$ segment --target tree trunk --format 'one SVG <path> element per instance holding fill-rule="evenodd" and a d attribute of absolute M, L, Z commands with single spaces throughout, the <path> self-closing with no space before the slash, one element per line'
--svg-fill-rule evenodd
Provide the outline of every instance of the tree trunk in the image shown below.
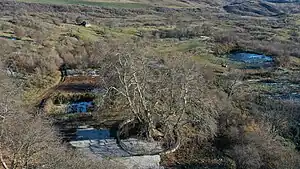
<path fill-rule="evenodd" d="M 147 117 L 146 126 L 147 126 L 146 129 L 146 134 L 147 140 L 152 142 L 153 141 L 154 141 L 153 135 L 154 137 L 154 132 L 155 126 L 153 120 L 151 116 L 151 113 L 147 111 L 146 113 Z"/>
<path fill-rule="evenodd" d="M 154 130 L 155 128 L 153 124 L 152 123 L 148 123 L 146 129 L 146 137 L 148 141 L 153 142 L 154 140 L 153 135 L 154 137 Z"/>
<path fill-rule="evenodd" d="M 5 169 L 9 169 L 3 158 L 3 156 L 1 152 L 0 153 L 0 157 L 1 163 L 4 168 Z"/>

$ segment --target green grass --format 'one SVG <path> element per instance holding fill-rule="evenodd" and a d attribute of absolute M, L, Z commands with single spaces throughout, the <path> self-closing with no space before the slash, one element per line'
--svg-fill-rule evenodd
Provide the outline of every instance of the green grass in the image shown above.
<path fill-rule="evenodd" d="M 59 73 L 58 71 L 51 75 L 53 76 L 44 76 L 41 78 L 35 77 L 28 82 L 27 81 L 25 91 L 23 94 L 22 100 L 24 101 L 25 105 L 30 105 L 34 104 L 42 99 L 42 95 L 48 90 L 52 87 L 56 85 L 60 82 L 60 72 Z M 34 81 L 33 79 L 34 79 L 36 80 Z"/>
<path fill-rule="evenodd" d="M 98 39 L 98 35 L 91 29 L 93 28 L 77 27 L 79 28 L 72 29 L 71 34 L 71 36 L 75 36 L 77 38 L 87 42 L 92 42 L 97 40 Z"/>
<path fill-rule="evenodd" d="M 203 43 L 198 40 L 190 40 L 184 43 L 179 45 L 178 50 L 184 52 L 186 52 L 192 50 L 198 50 L 196 49 L 201 48 L 201 45 L 203 48 Z"/>
<path fill-rule="evenodd" d="M 13 38 L 14 37 L 13 34 L 8 33 L 0 31 L 0 37 L 2 37 Z"/>
<path fill-rule="evenodd" d="M 251 84 L 250 87 L 256 91 L 265 92 L 276 92 L 276 87 L 264 84 L 254 83 L 256 84 Z"/>
<path fill-rule="evenodd" d="M 295 65 L 297 68 L 300 64 L 300 58 L 294 57 L 290 57 L 291 59 L 291 63 Z"/>
<path fill-rule="evenodd" d="M 24 37 L 18 38 L 13 34 L 0 31 L 0 37 L 7 39 L 16 38 L 17 40 L 28 41 L 32 41 L 32 39 L 28 37 Z"/>
<path fill-rule="evenodd" d="M 94 2 L 82 0 L 18 0 L 16 1 L 24 2 L 39 3 L 56 4 L 62 4 L 79 5 L 84 5 L 95 6 L 111 8 L 142 8 L 149 7 L 151 6 L 147 4 L 137 3 L 127 3 L 109 2 Z"/>

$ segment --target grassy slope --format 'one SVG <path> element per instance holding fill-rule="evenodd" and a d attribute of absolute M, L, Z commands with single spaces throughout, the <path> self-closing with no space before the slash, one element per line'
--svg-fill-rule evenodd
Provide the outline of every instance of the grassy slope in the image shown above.
<path fill-rule="evenodd" d="M 135 37 L 135 34 L 140 31 L 150 31 L 160 29 L 168 29 L 168 27 L 153 27 L 139 26 L 109 27 L 102 23 L 97 25 L 92 23 L 93 26 L 89 28 L 82 27 L 70 24 L 60 24 L 60 26 L 55 26 L 51 24 L 54 28 L 51 34 L 53 36 L 47 40 L 51 41 L 52 47 L 59 45 L 57 41 L 65 36 L 69 36 L 71 35 L 77 39 L 84 41 L 94 41 L 98 39 L 113 39 L 130 38 Z M 174 53 L 176 55 L 180 52 L 184 53 L 192 51 L 194 54 L 193 59 L 194 59 L 204 65 L 219 71 L 226 71 L 226 69 L 220 66 L 220 63 L 226 61 L 226 59 L 213 55 L 209 50 L 212 44 L 195 38 L 195 39 L 176 41 L 165 39 L 160 39 L 156 41 L 152 45 L 153 50 L 161 55 L 166 55 Z M 288 39 L 288 28 L 278 29 L 274 30 L 269 27 L 247 24 L 240 27 L 246 30 L 244 31 L 255 37 L 260 36 L 264 33 L 274 32 L 276 34 L 282 39 Z M 32 86 L 31 90 L 28 90 L 24 97 L 28 104 L 32 104 L 35 100 L 41 100 L 41 97 L 45 90 L 50 88 L 58 82 L 59 78 L 59 74 L 56 74 L 53 79 L 39 78 L 41 79 L 45 79 L 46 83 L 53 85 L 43 86 L 43 89 Z M 213 32 L 229 30 L 238 25 L 232 20 L 228 20 L 226 23 L 226 18 L 218 20 L 207 19 L 209 20 L 207 22 L 215 23 Z M 51 1 L 53 3 L 70 4 L 70 1 L 64 0 L 23 0 L 21 1 L 34 2 L 42 2 L 47 3 Z M 257 85 L 255 86 L 250 86 L 255 89 L 266 91 L 270 91 L 273 89 L 267 86 Z M 121 7 L 122 3 L 108 3 L 109 7 Z M 293 58 L 294 62 L 300 63 L 299 58 Z M 197 20 L 193 25 L 202 25 Z M 74 0 L 72 3 L 78 3 L 83 1 Z M 104 4 L 101 2 L 91 2 L 100 5 Z M 102 32 L 99 34 L 96 32 Z M 117 117 L 111 117 L 115 119 Z"/>
<path fill-rule="evenodd" d="M 146 26 L 136 26 L 114 27 L 109 27 L 102 25 L 94 25 L 90 28 L 86 28 L 75 25 L 69 24 L 62 24 L 59 26 L 55 26 L 55 30 L 52 34 L 52 40 L 48 39 L 53 46 L 60 45 L 56 43 L 59 39 L 67 35 L 68 36 L 76 37 L 78 39 L 87 42 L 91 41 L 95 41 L 99 39 L 125 39 L 135 37 L 136 33 L 143 31 L 151 31 L 161 29 L 171 29 L 167 26 L 163 26 L 159 27 L 153 26 L 154 27 Z M 193 58 L 204 65 L 212 68 L 215 70 L 224 71 L 222 67 L 221 68 L 221 63 L 226 62 L 226 59 L 213 55 L 209 50 L 212 44 L 207 43 L 197 39 L 186 40 L 178 42 L 179 41 L 170 41 L 163 39 L 159 39 L 161 40 L 155 42 L 152 47 L 153 47 L 154 51 L 162 55 L 166 55 L 175 52 L 181 52 L 183 53 L 192 51 L 194 54 Z M 17 1 L 36 2 L 48 3 L 67 4 L 94 4 L 99 5 L 108 4 L 112 7 L 136 7 L 142 4 L 132 3 L 126 3 L 104 2 L 100 2 L 101 0 L 94 1 L 80 0 L 19 0 Z M 245 29 L 254 37 L 260 36 L 264 33 L 271 33 L 276 34 L 279 39 L 287 40 L 290 37 L 286 34 L 289 30 L 288 28 L 276 29 L 270 29 L 269 27 L 253 25 L 250 24 L 243 27 Z M 215 21 L 211 20 L 207 22 L 215 23 L 214 28 L 219 31 L 228 30 L 232 29 L 232 27 L 237 25 L 234 20 L 229 20 Z M 28 91 L 27 96 L 34 98 L 41 90 L 36 91 Z M 300 63 L 298 58 L 293 58 L 293 62 L 296 64 Z M 157 16 L 159 18 L 154 17 L 153 21 L 154 20 L 162 19 Z M 203 23 L 196 22 L 197 25 Z M 128 6 L 121 6 L 123 5 L 130 5 Z"/>
<path fill-rule="evenodd" d="M 95 1 L 77 0 L 18 0 L 16 1 L 24 2 L 41 3 L 58 4 L 64 4 L 79 5 L 83 5 L 98 6 L 103 7 L 120 8 L 141 8 L 148 7 L 151 5 L 139 3 L 128 3 L 110 2 Z"/>
<path fill-rule="evenodd" d="M 156 0 L 158 1 L 142 0 L 135 1 L 129 0 L 120 1 L 114 0 L 18 0 L 16 1 L 25 2 L 39 3 L 60 4 L 69 4 L 97 6 L 103 7 L 120 8 L 144 8 L 154 6 L 175 7 L 173 8 L 180 7 L 195 7 L 199 5 L 197 2 L 183 2 L 179 0 Z"/>

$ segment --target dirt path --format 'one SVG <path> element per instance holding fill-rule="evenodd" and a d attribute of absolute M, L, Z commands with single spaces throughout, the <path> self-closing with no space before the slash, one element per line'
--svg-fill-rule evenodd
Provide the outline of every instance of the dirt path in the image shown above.
<path fill-rule="evenodd" d="M 58 88 L 64 80 L 64 77 L 61 77 L 60 79 L 55 85 L 48 89 L 42 94 L 37 98 L 39 98 L 38 101 L 34 104 L 39 108 L 45 107 L 44 106 L 45 103 L 51 96 Z"/>

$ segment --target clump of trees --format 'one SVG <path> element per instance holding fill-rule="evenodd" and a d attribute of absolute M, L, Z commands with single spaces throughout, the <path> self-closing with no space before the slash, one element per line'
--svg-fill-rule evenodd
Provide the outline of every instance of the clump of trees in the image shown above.
<path fill-rule="evenodd" d="M 293 134 L 291 133 L 296 125 L 295 121 L 298 117 L 297 112 L 297 106 L 292 102 L 283 102 L 260 96 L 256 93 L 252 93 L 244 92 L 248 89 L 239 89 L 238 94 L 232 95 L 230 100 L 231 102 L 220 117 L 219 122 L 219 131 L 218 136 L 216 139 L 216 145 L 221 152 L 225 154 L 230 158 L 234 160 L 238 168 L 279 168 L 299 168 L 300 164 L 299 162 L 300 154 L 296 151 L 294 142 Z"/>
<path fill-rule="evenodd" d="M 291 146 L 281 138 L 277 135 L 270 132 L 271 128 L 267 125 L 262 125 L 252 122 L 251 122 L 241 127 L 230 127 L 226 133 L 226 138 L 231 140 L 231 145 L 224 151 L 230 158 L 234 159 L 238 167 L 243 169 L 254 168 L 252 169 L 264 167 L 265 168 L 299 168 L 300 164 L 298 159 L 300 158 L 299 153 L 295 151 L 293 146 Z"/>
<path fill-rule="evenodd" d="M 139 133 L 149 140 L 152 140 L 162 133 L 164 137 L 169 137 L 174 130 L 178 131 L 183 129 L 182 125 L 192 125 L 196 128 L 203 139 L 213 137 L 217 129 L 216 118 L 219 114 L 214 108 L 214 99 L 207 85 L 208 84 L 202 72 L 202 67 L 192 62 L 189 56 L 185 54 L 185 59 L 172 56 L 165 58 L 154 57 L 146 47 L 145 42 L 138 45 L 131 44 L 132 47 L 128 50 L 127 48 L 119 48 L 114 56 L 111 55 L 107 56 L 105 64 L 110 65 L 106 70 L 111 70 L 105 74 L 108 74 L 110 79 L 115 79 L 106 84 L 108 93 L 114 93 L 115 97 L 113 103 L 114 106 L 124 107 L 122 110 L 128 112 L 128 115 L 134 117 L 142 127 Z"/>

